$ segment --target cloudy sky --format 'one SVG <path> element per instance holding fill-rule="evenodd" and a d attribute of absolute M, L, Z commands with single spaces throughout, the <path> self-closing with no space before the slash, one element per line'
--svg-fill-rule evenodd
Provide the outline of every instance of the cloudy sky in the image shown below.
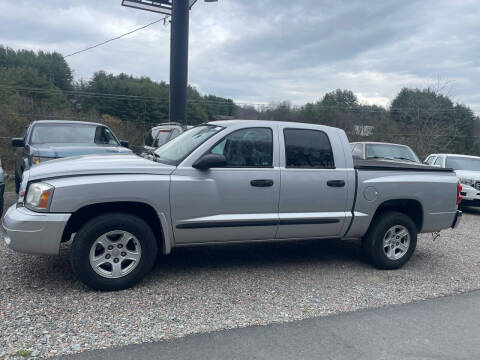
<path fill-rule="evenodd" d="M 205 3 L 199 0 L 191 12 L 189 82 L 204 93 L 211 93 L 250 103 L 266 103 L 288 100 L 295 104 L 318 100 L 326 92 L 339 88 L 354 90 L 362 103 L 387 105 L 402 87 L 426 87 L 438 83 L 447 84 L 445 91 L 456 101 L 470 106 L 480 115 L 480 4 L 478 0 L 429 0 L 413 1 L 384 0 L 372 1 L 274 0 L 220 0 L 216 3 Z M 0 43 L 13 48 L 43 49 L 67 54 L 121 34 L 160 18 L 159 14 L 121 7 L 120 0 L 48 0 L 40 1 L 0 0 Z M 88 79 L 94 72 L 101 69 L 115 73 L 125 72 L 139 76 L 144 75 L 158 81 L 169 79 L 169 27 L 159 23 L 146 29 L 96 49 L 68 58 L 76 78 Z"/>

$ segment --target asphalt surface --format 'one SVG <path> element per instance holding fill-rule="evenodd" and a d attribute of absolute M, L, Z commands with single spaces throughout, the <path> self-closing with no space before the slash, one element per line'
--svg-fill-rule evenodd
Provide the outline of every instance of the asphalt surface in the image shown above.
<path fill-rule="evenodd" d="M 190 336 L 180 339 L 82 353 L 59 358 L 76 360 L 111 359 L 119 360 L 126 359 L 174 359 L 178 360 L 244 359 L 350 359 L 472 359 L 480 359 L 480 290 L 470 293 L 403 305 L 388 306 L 377 309 L 354 312 L 288 323 L 221 331 L 199 335 Z"/>

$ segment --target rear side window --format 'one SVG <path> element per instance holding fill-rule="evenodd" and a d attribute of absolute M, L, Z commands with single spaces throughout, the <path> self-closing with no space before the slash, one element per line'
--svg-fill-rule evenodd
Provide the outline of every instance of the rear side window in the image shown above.
<path fill-rule="evenodd" d="M 215 154 L 220 154 L 225 156 L 227 162 L 226 167 L 273 167 L 273 136 L 271 128 L 248 128 L 235 131 L 228 135 L 221 141 L 213 147 L 210 153 Z"/>
<path fill-rule="evenodd" d="M 284 129 L 285 148 L 286 158 L 286 168 L 310 168 L 331 169 L 335 168 L 333 153 L 329 139 L 326 133 L 318 130 L 300 129 Z"/>

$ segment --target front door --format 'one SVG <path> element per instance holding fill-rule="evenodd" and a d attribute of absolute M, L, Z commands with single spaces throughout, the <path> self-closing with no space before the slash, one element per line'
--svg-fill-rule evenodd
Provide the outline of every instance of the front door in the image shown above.
<path fill-rule="evenodd" d="M 280 187 L 280 172 L 278 166 L 278 146 L 274 147 L 273 139 L 277 137 L 277 127 L 254 127 L 231 131 L 207 152 L 225 155 L 227 163 L 225 167 L 199 170 L 189 166 L 179 166 L 171 176 L 171 209 L 173 229 L 176 244 L 220 242 L 274 239 L 278 224 L 278 207 Z"/>

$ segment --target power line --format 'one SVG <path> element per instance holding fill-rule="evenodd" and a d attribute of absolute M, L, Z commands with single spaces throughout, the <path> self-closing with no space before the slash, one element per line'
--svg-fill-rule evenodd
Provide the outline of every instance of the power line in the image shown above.
<path fill-rule="evenodd" d="M 161 21 L 165 24 L 168 17 L 169 16 L 165 16 L 165 17 L 154 21 L 150 23 L 123 34 L 94 45 L 88 47 L 84 49 L 77 51 L 74 52 L 67 55 L 64 55 L 64 58 L 70 57 L 84 52 L 93 49 L 111 42 L 119 39 L 136 32 L 140 30 L 144 29 Z"/>
<path fill-rule="evenodd" d="M 76 90 L 71 90 L 51 89 L 5 85 L 0 85 L 0 89 L 5 89 L 37 93 L 52 93 L 76 96 L 91 97 L 111 99 L 120 99 L 132 101 L 140 101 L 158 103 L 169 103 L 169 97 L 153 97 L 134 95 L 128 95 L 108 93 L 104 93 Z M 304 109 L 308 106 L 315 109 L 338 110 L 348 112 L 371 113 L 405 112 L 410 111 L 419 111 L 423 114 L 428 113 L 428 114 L 449 113 L 462 111 L 454 108 L 448 109 L 424 109 L 417 107 L 389 108 L 389 109 L 381 107 L 374 109 L 360 105 L 348 107 L 336 105 L 325 105 L 318 103 L 309 103 L 301 106 L 291 106 L 291 109 L 298 111 Z M 219 100 L 209 100 L 204 98 L 186 100 L 188 104 L 220 105 L 225 106 L 235 105 L 242 106 L 253 106 L 262 109 L 258 111 L 273 111 L 279 108 L 283 104 L 279 103 L 269 103 L 271 104 L 260 103 L 236 102 L 231 99 Z"/>

